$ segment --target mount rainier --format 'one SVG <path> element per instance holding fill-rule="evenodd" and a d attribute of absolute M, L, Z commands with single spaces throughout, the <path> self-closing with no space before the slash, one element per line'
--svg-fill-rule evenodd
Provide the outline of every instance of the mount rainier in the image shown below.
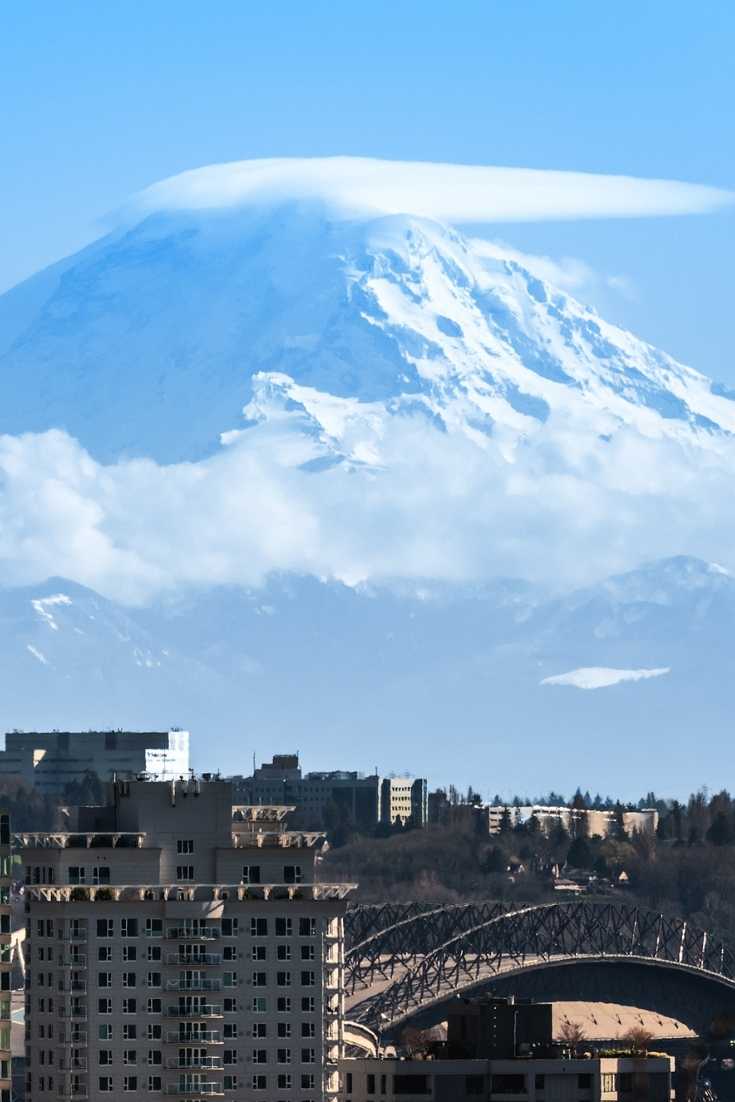
<path fill-rule="evenodd" d="M 649 728 L 644 699 L 668 731 L 683 734 L 697 715 L 718 737 L 728 724 L 721 680 L 729 678 L 729 612 L 732 608 L 735 394 L 614 325 L 545 280 L 513 251 L 420 213 L 402 213 L 339 190 L 341 160 L 322 162 L 320 188 L 272 161 L 264 184 L 260 161 L 203 169 L 157 185 L 129 204 L 108 235 L 0 296 L 0 511 L 7 726 L 40 723 L 28 698 L 42 699 L 45 723 L 115 722 L 101 711 L 112 702 L 120 723 L 147 722 L 119 686 L 131 685 L 152 722 L 219 725 L 231 738 L 221 764 L 235 768 L 240 709 L 247 737 L 295 726 L 314 741 L 310 764 L 335 763 L 355 699 L 363 701 L 359 727 L 380 726 L 375 751 L 386 755 L 397 736 L 411 756 L 427 732 L 440 738 L 455 724 L 472 747 L 514 728 L 522 736 L 554 722 L 578 752 L 588 734 L 636 739 Z M 274 699 L 284 681 L 298 688 L 297 699 Z M 696 658 L 682 642 L 696 631 L 701 644 Z M 541 771 L 530 788 L 550 788 Z"/>

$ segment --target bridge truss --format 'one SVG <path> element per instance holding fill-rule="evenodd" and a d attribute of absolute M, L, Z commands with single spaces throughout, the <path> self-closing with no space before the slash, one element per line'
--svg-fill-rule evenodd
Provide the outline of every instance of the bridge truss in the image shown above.
<path fill-rule="evenodd" d="M 348 950 L 345 963 L 345 986 L 350 1004 L 349 1017 L 376 1028 L 389 1029 L 418 1010 L 462 990 L 514 971 L 537 969 L 552 964 L 625 961 L 654 964 L 713 978 L 730 987 L 735 998 L 735 954 L 720 940 L 683 920 L 630 904 L 578 900 L 521 907 L 492 903 L 432 907 L 424 904 L 388 904 L 384 907 L 352 908 L 347 917 Z"/>

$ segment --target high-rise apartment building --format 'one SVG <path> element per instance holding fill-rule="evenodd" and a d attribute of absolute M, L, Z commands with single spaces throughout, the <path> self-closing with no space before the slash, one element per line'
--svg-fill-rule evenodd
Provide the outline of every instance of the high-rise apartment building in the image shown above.
<path fill-rule="evenodd" d="M 11 1094 L 11 912 L 10 901 L 11 879 L 11 850 L 10 823 L 8 813 L 0 811 L 0 1102 L 10 1102 Z"/>
<path fill-rule="evenodd" d="M 315 883 L 314 871 L 319 835 L 284 830 L 285 808 L 233 806 L 230 782 L 204 779 L 163 783 L 136 781 L 115 783 L 108 807 L 79 808 L 65 832 L 15 835 L 25 863 L 28 957 L 26 1014 L 28 1073 L 27 1102 L 117 1098 L 130 1094 L 179 1097 L 185 1102 L 220 1097 L 239 1102 L 315 1102 L 338 1097 L 337 1061 L 342 1049 L 343 919 L 350 886 Z"/>

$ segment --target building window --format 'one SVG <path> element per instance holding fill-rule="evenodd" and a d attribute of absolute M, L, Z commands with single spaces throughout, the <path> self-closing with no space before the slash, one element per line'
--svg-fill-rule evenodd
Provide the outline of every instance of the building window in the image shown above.
<path fill-rule="evenodd" d="M 138 918 L 122 918 L 121 923 L 121 937 L 126 938 L 138 937 Z"/>
<path fill-rule="evenodd" d="M 226 1091 L 234 1091 L 238 1089 L 238 1079 L 236 1075 L 227 1075 L 223 1077 L 223 1089 Z"/>
<path fill-rule="evenodd" d="M 246 885 L 261 883 L 261 867 L 258 865 L 245 865 L 242 869 L 242 883 Z"/>
<path fill-rule="evenodd" d="M 311 1090 L 315 1089 L 316 1081 L 315 1075 L 311 1073 L 301 1075 L 301 1090 L 306 1089 Z M 371 1078 L 368 1075 L 368 1080 Z"/>
<path fill-rule="evenodd" d="M 252 1062 L 257 1064 L 259 1063 L 263 1064 L 267 1063 L 267 1049 L 258 1048 L 252 1050 Z"/>
<path fill-rule="evenodd" d="M 301 945 L 301 961 L 315 961 L 315 946 L 311 943 L 310 945 Z"/>
<path fill-rule="evenodd" d="M 161 999 L 157 997 L 151 997 L 147 999 L 147 1012 L 150 1014 L 160 1014 L 162 1011 L 162 1006 Z"/>
<path fill-rule="evenodd" d="M 112 946 L 106 945 L 98 946 L 97 956 L 98 962 L 112 962 Z"/>
<path fill-rule="evenodd" d="M 93 885 L 109 885 L 111 881 L 111 875 L 109 866 L 94 866 L 92 872 L 92 881 Z"/>
<path fill-rule="evenodd" d="M 223 937 L 237 937 L 239 930 L 238 918 L 223 918 L 221 922 L 221 932 Z"/>
<path fill-rule="evenodd" d="M 237 998 L 227 998 L 223 998 L 223 1007 L 224 1013 L 238 1013 Z"/>
<path fill-rule="evenodd" d="M 280 961 L 291 961 L 291 946 L 288 944 L 279 944 L 277 947 L 277 959 Z"/>
<path fill-rule="evenodd" d="M 107 971 L 98 972 L 98 987 L 103 988 L 110 988 L 112 985 L 112 973 Z"/>
<path fill-rule="evenodd" d="M 162 1040 L 162 1026 L 159 1024 L 148 1024 L 146 1034 L 148 1040 Z"/>
<path fill-rule="evenodd" d="M 314 971 L 308 970 L 301 970 L 301 986 L 316 986 L 316 975 Z"/>
<path fill-rule="evenodd" d="M 291 998 L 287 996 L 279 996 L 277 999 L 277 1013 L 291 1013 Z"/>
<path fill-rule="evenodd" d="M 301 1048 L 301 1064 L 308 1064 L 315 1063 L 316 1059 L 315 1048 Z"/>
<path fill-rule="evenodd" d="M 98 1013 L 102 1015 L 112 1014 L 112 998 L 98 998 Z"/>
<path fill-rule="evenodd" d="M 179 839 L 177 842 L 177 854 L 182 855 L 190 855 L 194 853 L 194 839 Z"/>
<path fill-rule="evenodd" d="M 267 1013 L 267 1002 L 266 998 L 258 996 L 260 997 L 254 997 L 252 1001 L 252 1012 L 255 1014 L 263 1014 Z"/>
<path fill-rule="evenodd" d="M 161 1077 L 157 1076 L 148 1076 L 148 1092 L 160 1092 L 162 1088 L 161 1085 Z"/>
<path fill-rule="evenodd" d="M 114 938 L 114 919 L 98 919 L 96 924 L 97 936 L 99 938 Z"/>
<path fill-rule="evenodd" d="M 253 1074 L 251 1084 L 253 1091 L 265 1091 L 267 1088 L 267 1076 L 260 1074 Z"/>
<path fill-rule="evenodd" d="M 253 917 L 251 920 L 251 937 L 268 937 L 268 922 L 267 918 L 257 918 Z"/>
<path fill-rule="evenodd" d="M 277 1034 L 279 1038 L 290 1038 L 291 1034 L 291 1022 L 278 1022 L 277 1025 Z"/>
<path fill-rule="evenodd" d="M 286 971 L 278 971 L 277 974 L 277 986 L 282 987 L 286 987 L 291 986 L 292 978 L 290 972 Z"/>
<path fill-rule="evenodd" d="M 277 1076 L 279 1090 L 290 1090 L 292 1086 L 292 1078 L 291 1074 L 286 1074 L 282 1073 Z"/>
<path fill-rule="evenodd" d="M 137 1039 L 137 1026 L 134 1024 L 123 1024 L 123 1040 L 133 1040 Z"/>
<path fill-rule="evenodd" d="M 98 1040 L 103 1041 L 108 1041 L 112 1039 L 112 1025 L 107 1023 L 98 1025 Z"/>
<path fill-rule="evenodd" d="M 316 1027 L 314 1022 L 301 1022 L 301 1038 L 314 1038 L 316 1035 Z"/>
<path fill-rule="evenodd" d="M 157 971 L 152 971 L 147 973 L 146 986 L 150 988 L 160 988 L 162 983 L 161 973 Z"/>
<path fill-rule="evenodd" d="M 298 865 L 285 865 L 283 871 L 284 879 L 284 883 L 289 884 L 298 884 L 302 883 L 302 866 Z"/>
<path fill-rule="evenodd" d="M 277 937 L 288 937 L 292 936 L 292 919 L 289 917 L 277 917 L 275 920 L 275 932 Z"/>
<path fill-rule="evenodd" d="M 122 972 L 122 986 L 125 988 L 132 988 L 136 986 L 137 981 L 136 972 Z"/>
<path fill-rule="evenodd" d="M 267 972 L 253 972 L 251 981 L 253 986 L 259 987 L 263 987 L 267 986 Z"/>
<path fill-rule="evenodd" d="M 123 1079 L 123 1090 L 126 1092 L 132 1092 L 137 1091 L 137 1076 L 125 1076 Z"/>
<path fill-rule="evenodd" d="M 159 938 L 163 936 L 163 920 L 159 918 L 147 918 L 145 926 L 145 936 Z"/>
<path fill-rule="evenodd" d="M 113 1084 L 112 1077 L 108 1076 L 100 1076 L 98 1082 L 98 1087 L 100 1092 L 112 1092 L 113 1088 Z"/>
<path fill-rule="evenodd" d="M 147 1062 L 149 1066 L 161 1065 L 162 1061 L 162 1053 L 160 1047 L 155 1049 L 148 1049 Z"/>
<path fill-rule="evenodd" d="M 315 998 L 311 995 L 306 997 L 302 997 L 301 1002 L 301 1009 L 303 1013 L 313 1013 L 315 1010 Z"/>
<path fill-rule="evenodd" d="M 113 1055 L 112 1050 L 104 1049 L 100 1049 L 98 1052 L 98 1062 L 100 1066 L 110 1066 L 113 1062 Z"/>
<path fill-rule="evenodd" d="M 277 1051 L 277 1063 L 282 1064 L 291 1064 L 291 1050 L 288 1048 L 278 1048 Z"/>
<path fill-rule="evenodd" d="M 176 877 L 177 881 L 194 881 L 194 865 L 178 865 L 176 871 Z"/>
<path fill-rule="evenodd" d="M 133 945 L 123 945 L 122 958 L 124 962 L 135 962 L 137 959 L 137 946 Z"/>
<path fill-rule="evenodd" d="M 265 961 L 267 958 L 267 947 L 264 945 L 252 945 L 250 954 L 252 961 Z"/>
<path fill-rule="evenodd" d="M 134 998 L 127 998 L 122 1000 L 122 1014 L 137 1014 L 137 1000 Z"/>
<path fill-rule="evenodd" d="M 123 1050 L 123 1065 L 135 1065 L 137 1062 L 137 1050 Z"/>
<path fill-rule="evenodd" d="M 316 919 L 312 917 L 301 917 L 299 920 L 299 936 L 304 937 L 311 937 L 316 936 L 317 931 L 316 926 Z"/>

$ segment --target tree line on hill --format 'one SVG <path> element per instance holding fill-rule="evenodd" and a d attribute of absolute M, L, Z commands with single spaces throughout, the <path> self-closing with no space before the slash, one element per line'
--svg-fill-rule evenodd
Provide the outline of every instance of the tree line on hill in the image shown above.
<path fill-rule="evenodd" d="M 636 806 L 610 800 L 610 811 L 649 806 L 660 811 L 657 832 L 626 834 L 617 814 L 608 838 L 590 837 L 582 830 L 574 837 L 559 823 L 547 835 L 534 820 L 518 825 L 505 818 L 499 834 L 479 834 L 470 821 L 447 826 L 433 824 L 422 830 L 405 830 L 384 839 L 355 835 L 325 855 L 321 875 L 326 879 L 342 879 L 359 883 L 358 897 L 366 902 L 392 899 L 458 902 L 480 899 L 540 902 L 560 897 L 559 878 L 572 877 L 591 894 L 621 894 L 648 907 L 687 918 L 690 922 L 719 933 L 735 947 L 735 803 L 727 790 L 711 795 L 703 789 L 684 802 L 659 799 L 651 792 Z M 529 800 L 528 805 L 594 807 L 595 801 L 578 791 L 571 801 Z"/>

